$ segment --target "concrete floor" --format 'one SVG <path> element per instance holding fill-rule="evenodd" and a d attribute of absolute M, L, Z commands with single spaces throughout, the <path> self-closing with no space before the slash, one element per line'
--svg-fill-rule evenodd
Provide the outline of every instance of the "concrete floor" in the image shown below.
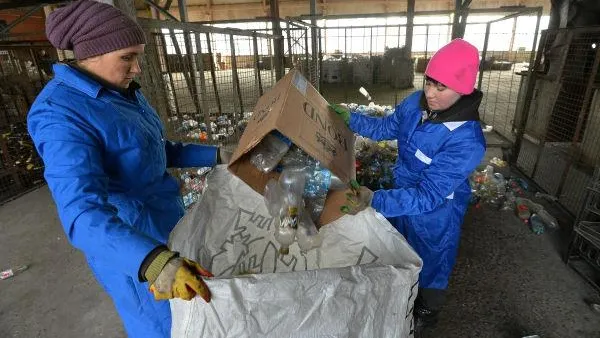
<path fill-rule="evenodd" d="M 560 260 L 567 233 L 561 230 L 539 236 L 535 235 L 510 212 L 494 211 L 484 206 L 470 211 L 463 227 L 461 248 L 448 295 L 448 300 L 436 329 L 427 333 L 425 337 L 520 337 L 536 333 L 545 338 L 600 338 L 600 315 L 591 311 L 584 301 L 598 299 L 598 294 Z M 124 337 L 122 325 L 109 299 L 92 277 L 82 255 L 67 243 L 48 189 L 44 187 L 0 207 L 0 264 L 1 268 L 23 264 L 32 264 L 30 269 L 10 279 L 0 281 L 0 337 Z M 501 156 L 500 148 L 490 147 L 486 158 Z"/>
<path fill-rule="evenodd" d="M 69 244 L 58 218 L 55 207 L 48 189 L 45 186 L 0 207 L 0 269 L 26 264 L 30 265 L 29 269 L 12 278 L 0 281 L 0 337 L 21 337 L 25 338 L 44 337 L 125 337 L 121 322 L 114 309 L 112 302 L 92 276 L 82 254 Z"/>

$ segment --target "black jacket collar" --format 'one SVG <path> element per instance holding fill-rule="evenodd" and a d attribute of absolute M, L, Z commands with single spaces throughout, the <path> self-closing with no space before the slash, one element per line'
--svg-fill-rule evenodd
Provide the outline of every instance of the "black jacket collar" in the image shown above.
<path fill-rule="evenodd" d="M 479 121 L 479 114 L 478 109 L 482 100 L 483 94 L 481 91 L 476 89 L 474 92 L 468 95 L 463 95 L 456 103 L 446 110 L 439 112 L 433 112 L 428 107 L 424 91 L 421 95 L 420 102 L 420 107 L 428 113 L 428 120 L 432 123 L 440 123 L 458 121 Z"/>

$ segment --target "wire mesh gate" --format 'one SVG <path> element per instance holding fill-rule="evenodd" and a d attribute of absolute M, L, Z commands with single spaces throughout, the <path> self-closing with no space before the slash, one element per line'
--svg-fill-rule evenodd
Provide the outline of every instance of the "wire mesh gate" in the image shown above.
<path fill-rule="evenodd" d="M 600 158 L 600 78 L 598 74 L 600 59 L 600 27 L 588 28 L 566 29 L 543 32 L 540 47 L 536 57 L 533 74 L 524 97 L 525 104 L 520 119 L 520 130 L 515 146 L 517 166 L 547 192 L 557 196 L 562 204 L 573 214 L 577 214 L 583 201 L 585 189 Z"/>
<path fill-rule="evenodd" d="M 47 43 L 40 43 L 10 42 L 12 37 L 4 36 L 0 46 L 0 204 L 44 184 L 43 175 L 43 164 L 36 151 L 27 130 L 26 121 L 28 111 L 38 93 L 52 76 L 52 69 L 51 64 L 57 60 L 57 54 L 55 49 Z M 19 39 L 26 39 L 26 36 L 20 36 Z"/>
<path fill-rule="evenodd" d="M 531 15 L 533 9 L 529 12 L 522 12 L 485 23 L 468 25 L 467 31 L 465 35 L 466 39 L 481 40 L 475 38 L 481 32 L 485 32 L 483 45 L 481 49 L 481 58 L 478 87 L 484 94 L 480 109 L 480 117 L 487 124 L 492 126 L 494 131 L 508 141 L 514 142 L 516 136 L 515 113 L 521 108 L 526 88 L 529 65 L 533 63 L 538 40 L 538 33 L 542 10 L 538 10 L 537 17 Z M 494 49 L 489 48 L 489 41 L 494 41 Z M 530 26 L 536 26 L 535 30 L 531 31 Z"/>

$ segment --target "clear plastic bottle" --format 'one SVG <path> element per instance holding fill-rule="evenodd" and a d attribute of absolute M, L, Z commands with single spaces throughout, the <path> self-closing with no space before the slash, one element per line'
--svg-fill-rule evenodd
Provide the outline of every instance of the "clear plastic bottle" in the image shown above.
<path fill-rule="evenodd" d="M 275 232 L 275 239 L 280 245 L 279 253 L 282 255 L 286 255 L 289 254 L 289 247 L 294 243 L 297 229 L 298 225 L 299 211 L 297 207 L 287 206 L 282 209 L 282 214 L 280 217 L 278 226 Z"/>
<path fill-rule="evenodd" d="M 271 172 L 279 163 L 291 146 L 291 141 L 277 131 L 274 131 L 264 137 L 262 141 L 252 150 L 250 161 L 256 168 L 265 173 Z"/>
<path fill-rule="evenodd" d="M 269 214 L 273 217 L 279 217 L 280 215 L 283 202 L 283 191 L 280 186 L 278 181 L 274 180 L 275 179 L 270 179 L 265 187 L 264 194 L 264 198 Z"/>
<path fill-rule="evenodd" d="M 304 190 L 306 179 L 306 174 L 303 169 L 293 168 L 287 168 L 281 174 L 279 180 L 279 185 L 282 191 L 282 204 L 280 210 L 279 225 L 276 229 L 275 238 L 280 245 L 280 254 L 284 255 L 289 253 L 289 247 L 295 240 L 297 230 L 300 216 L 300 212 L 304 209 L 304 202 L 302 196 Z"/>

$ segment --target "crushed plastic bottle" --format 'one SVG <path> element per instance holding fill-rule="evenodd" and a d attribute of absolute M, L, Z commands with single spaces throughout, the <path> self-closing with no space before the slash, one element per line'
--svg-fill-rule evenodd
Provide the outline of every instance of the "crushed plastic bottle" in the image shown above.
<path fill-rule="evenodd" d="M 30 267 L 27 265 L 22 265 L 15 268 L 11 268 L 0 272 L 0 280 L 2 280 L 10 278 L 28 269 Z"/>
<path fill-rule="evenodd" d="M 537 216 L 539 215 L 535 213 L 531 215 L 530 220 L 530 224 L 532 232 L 536 234 L 543 234 L 544 232 L 545 226 L 544 228 L 544 223 L 541 218 L 541 217 Z"/>
<path fill-rule="evenodd" d="M 265 136 L 261 142 L 253 149 L 250 161 L 256 168 L 265 173 L 271 172 L 276 167 L 287 152 L 292 144 L 290 140 L 277 131 L 273 131 Z"/>
<path fill-rule="evenodd" d="M 550 228 L 555 229 L 559 227 L 558 221 L 549 212 L 542 208 L 542 209 L 537 211 L 538 215 L 545 225 L 546 225 Z"/>

